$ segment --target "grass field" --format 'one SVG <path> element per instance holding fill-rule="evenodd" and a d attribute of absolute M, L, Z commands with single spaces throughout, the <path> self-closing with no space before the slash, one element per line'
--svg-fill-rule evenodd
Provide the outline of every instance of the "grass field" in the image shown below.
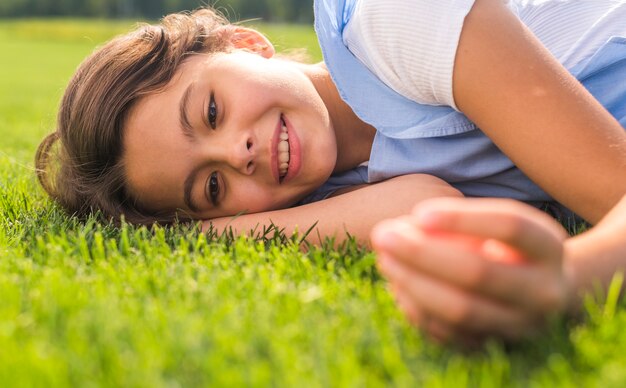
<path fill-rule="evenodd" d="M 494 342 L 480 352 L 469 354 L 427 342 L 402 319 L 375 268 L 373 255 L 352 244 L 312 249 L 302 254 L 295 240 L 272 234 L 260 239 L 215 240 L 186 227 L 145 229 L 128 226 L 117 228 L 92 220 L 82 223 L 62 215 L 37 186 L 31 161 L 40 137 L 54 128 L 55 110 L 68 78 L 82 58 L 103 40 L 130 27 L 131 22 L 73 21 L 36 21 L 0 22 L 0 386 L 128 386 L 165 387 L 218 385 L 223 386 L 426 386 L 430 387 L 575 386 L 623 387 L 626 383 L 626 308 L 615 296 L 588 299 L 586 316 L 579 322 L 554 322 L 543 337 L 508 348 Z M 282 50 L 307 45 L 313 59 L 320 59 L 313 32 L 309 28 L 260 25 Z"/>

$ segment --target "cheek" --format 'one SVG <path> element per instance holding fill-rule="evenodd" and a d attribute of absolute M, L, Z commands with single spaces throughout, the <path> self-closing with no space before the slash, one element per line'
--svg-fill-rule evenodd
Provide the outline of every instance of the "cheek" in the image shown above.
<path fill-rule="evenodd" d="M 233 210 L 236 212 L 245 211 L 254 213 L 277 209 L 280 205 L 277 199 L 277 195 L 259 186 L 249 184 L 247 185 L 241 185 L 237 191 L 233 191 Z"/>

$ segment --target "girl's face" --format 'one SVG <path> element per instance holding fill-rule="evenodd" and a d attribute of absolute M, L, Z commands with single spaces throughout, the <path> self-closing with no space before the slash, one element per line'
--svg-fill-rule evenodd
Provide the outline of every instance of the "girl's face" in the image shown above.
<path fill-rule="evenodd" d="M 271 58 L 273 51 L 266 55 L 238 50 L 231 53 L 193 56 L 181 65 L 176 75 L 163 91 L 142 98 L 133 109 L 124 129 L 124 160 L 128 186 L 132 196 L 144 206 L 154 211 L 176 211 L 194 218 L 212 218 L 247 212 L 257 212 L 289 207 L 319 186 L 329 177 L 335 165 L 337 149 L 335 136 L 326 107 L 311 80 L 300 67 L 286 61 Z"/>

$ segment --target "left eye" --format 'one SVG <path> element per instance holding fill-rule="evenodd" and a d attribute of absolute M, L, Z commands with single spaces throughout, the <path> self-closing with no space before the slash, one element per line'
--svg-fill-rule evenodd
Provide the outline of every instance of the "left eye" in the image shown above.
<path fill-rule="evenodd" d="M 215 102 L 213 94 L 212 94 L 210 98 L 210 100 L 207 112 L 207 119 L 208 123 L 212 129 L 216 129 L 216 124 L 218 112 L 217 106 Z"/>
<path fill-rule="evenodd" d="M 217 172 L 213 172 L 210 176 L 207 182 L 206 189 L 207 196 L 215 207 L 216 203 L 217 204 L 220 191 L 218 175 Z"/>

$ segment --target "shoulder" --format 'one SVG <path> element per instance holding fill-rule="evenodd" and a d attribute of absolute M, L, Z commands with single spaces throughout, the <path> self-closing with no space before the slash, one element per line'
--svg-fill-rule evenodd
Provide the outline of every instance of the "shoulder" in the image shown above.
<path fill-rule="evenodd" d="M 412 37 L 423 39 L 434 38 L 431 33 L 448 28 L 449 23 L 461 23 L 473 5 L 474 0 L 391 0 L 387 1 L 367 0 L 360 0 L 354 5 L 348 28 L 352 28 L 364 33 L 373 44 L 392 38 L 393 34 L 402 33 L 410 33 L 416 31 L 420 31 L 424 34 Z M 400 43 L 409 43 L 405 41 Z"/>
<path fill-rule="evenodd" d="M 419 103 L 435 105 L 449 105 L 454 107 L 451 88 L 452 68 L 464 19 L 472 7 L 474 0 L 395 0 L 389 1 L 359 0 L 355 6 L 351 17 L 343 32 L 344 43 L 356 57 L 386 84 L 397 92 Z"/>

